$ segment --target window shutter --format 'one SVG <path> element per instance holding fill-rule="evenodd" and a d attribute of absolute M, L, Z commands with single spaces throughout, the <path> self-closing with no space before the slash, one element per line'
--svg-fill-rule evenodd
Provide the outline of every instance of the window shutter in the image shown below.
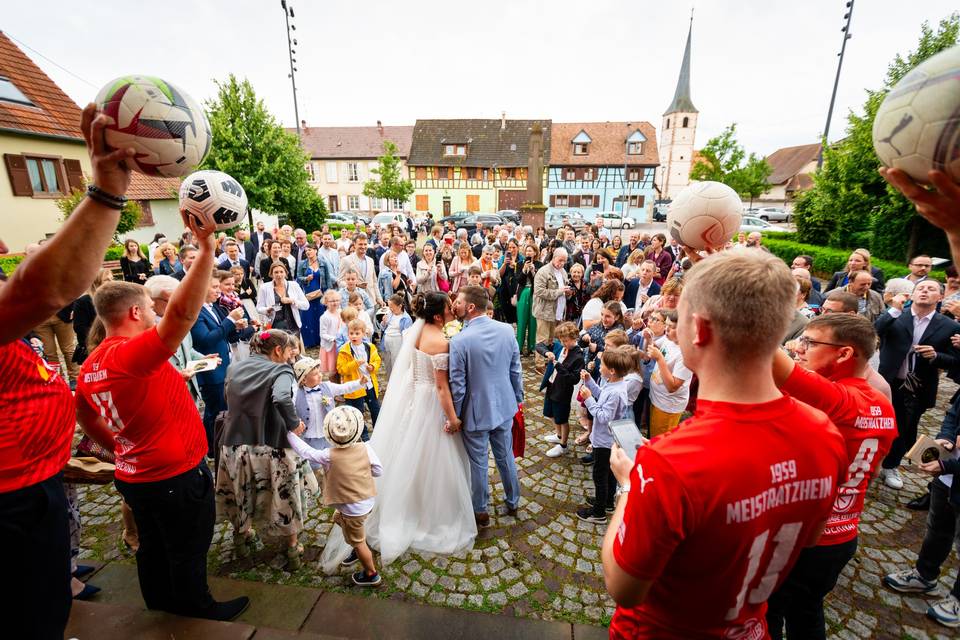
<path fill-rule="evenodd" d="M 73 159 L 64 159 L 63 164 L 65 169 L 69 191 L 83 190 L 84 184 L 84 177 L 80 161 Z"/>
<path fill-rule="evenodd" d="M 141 216 L 137 224 L 138 229 L 140 227 L 154 226 L 155 223 L 152 212 L 151 203 L 145 199 L 139 202 L 142 211 Z"/>
<path fill-rule="evenodd" d="M 415 176 L 417 180 L 426 180 L 426 167 L 416 167 L 415 172 Z"/>
<path fill-rule="evenodd" d="M 549 206 L 554 207 L 556 206 L 556 196 L 552 194 L 549 198 Z"/>
<path fill-rule="evenodd" d="M 24 156 L 16 154 L 4 154 L 4 158 L 12 189 L 14 196 L 33 196 L 33 191 Z"/>
<path fill-rule="evenodd" d="M 579 195 L 571 195 L 568 201 L 570 207 L 575 208 L 580 206 L 581 199 Z"/>

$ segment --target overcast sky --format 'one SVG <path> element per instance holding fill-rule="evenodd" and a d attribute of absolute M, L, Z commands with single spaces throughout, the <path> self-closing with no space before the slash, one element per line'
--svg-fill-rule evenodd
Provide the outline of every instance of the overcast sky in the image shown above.
<path fill-rule="evenodd" d="M 300 117 L 313 126 L 337 125 L 412 124 L 418 118 L 499 118 L 501 110 L 514 118 L 549 118 L 559 122 L 648 120 L 659 130 L 662 114 L 673 97 L 692 5 L 670 0 L 509 1 L 464 3 L 436 0 L 293 0 Z M 216 95 L 213 81 L 234 73 L 248 78 L 271 112 L 289 127 L 295 124 L 281 0 L 165 0 L 161 3 L 113 0 L 76 4 L 65 0 L 31 0 L 20 12 L 5 11 L 0 29 L 29 46 L 26 53 L 80 105 L 92 100 L 100 86 L 120 74 L 141 73 L 162 76 L 202 101 Z M 701 115 L 696 141 L 698 148 L 732 122 L 738 122 L 739 138 L 748 150 L 765 155 L 780 147 L 814 142 L 823 129 L 841 41 L 845 0 L 700 0 L 695 3 L 692 52 L 692 98 Z M 934 24 L 958 6 L 956 0 L 857 0 L 830 138 L 842 137 L 846 112 L 863 104 L 865 88 L 879 88 L 892 56 L 915 48 L 923 20 Z"/>

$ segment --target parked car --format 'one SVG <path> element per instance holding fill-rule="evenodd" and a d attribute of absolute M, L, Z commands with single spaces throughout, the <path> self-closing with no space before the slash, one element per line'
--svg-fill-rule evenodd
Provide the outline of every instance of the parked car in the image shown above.
<path fill-rule="evenodd" d="M 613 211 L 601 211 L 596 214 L 596 220 L 602 219 L 608 228 L 619 229 L 632 229 L 636 222 L 628 216 L 624 217 L 621 212 Z"/>
<path fill-rule="evenodd" d="M 397 224 L 406 229 L 406 216 L 401 212 L 382 212 L 374 216 L 371 221 L 371 224 L 377 225 L 381 228 L 391 224 Z"/>
<path fill-rule="evenodd" d="M 483 224 L 485 228 L 489 229 L 496 225 L 501 225 L 505 223 L 505 219 L 496 214 L 473 214 L 465 217 L 455 223 L 456 229 L 464 228 L 472 231 L 476 228 L 477 224 Z"/>
<path fill-rule="evenodd" d="M 443 217 L 438 220 L 437 223 L 445 227 L 448 222 L 451 222 L 455 225 L 463 219 L 472 214 L 471 212 L 458 212 L 447 216 Z"/>
<path fill-rule="evenodd" d="M 349 212 L 338 212 L 340 211 L 327 214 L 326 219 L 327 222 L 341 224 L 354 224 L 355 220 Z"/>
<path fill-rule="evenodd" d="M 496 212 L 496 215 L 498 215 L 505 220 L 512 223 L 516 224 L 520 224 L 521 219 L 519 211 L 515 210 L 511 210 L 501 210 Z"/>
<path fill-rule="evenodd" d="M 756 231 L 763 232 L 779 232 L 788 231 L 784 227 L 772 224 L 760 218 L 752 216 L 743 216 L 739 231 L 747 233 Z"/>
<path fill-rule="evenodd" d="M 545 215 L 545 226 L 548 231 L 552 230 L 554 231 L 560 228 L 565 224 L 569 224 L 573 227 L 575 231 L 580 231 L 588 224 L 579 212 L 565 209 L 548 208 Z"/>
<path fill-rule="evenodd" d="M 653 220 L 656 222 L 665 222 L 670 204 L 673 201 L 666 201 L 663 200 L 655 202 L 653 210 Z"/>
<path fill-rule="evenodd" d="M 789 223 L 791 219 L 791 214 L 781 207 L 760 207 L 762 208 L 751 209 L 749 215 L 754 216 L 766 221 L 788 222 Z"/>

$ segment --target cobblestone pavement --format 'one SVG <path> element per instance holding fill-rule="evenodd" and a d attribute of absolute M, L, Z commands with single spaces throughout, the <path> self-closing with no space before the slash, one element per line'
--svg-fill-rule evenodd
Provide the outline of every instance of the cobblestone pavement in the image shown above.
<path fill-rule="evenodd" d="M 497 482 L 491 497 L 492 526 L 482 532 L 473 550 L 446 558 L 410 553 L 383 569 L 384 587 L 362 595 L 596 625 L 607 624 L 614 608 L 603 587 L 599 550 L 605 526 L 581 522 L 572 514 L 592 488 L 589 469 L 577 461 L 583 450 L 555 459 L 546 458 L 542 437 L 553 430 L 539 414 L 543 396 L 536 390 L 539 380 L 529 359 L 525 361 L 527 436 L 526 457 L 518 461 L 522 496 L 518 518 L 494 515 L 494 507 L 503 507 L 503 487 Z M 870 492 L 861 528 L 860 549 L 827 602 L 827 617 L 831 638 L 955 638 L 957 634 L 925 618 L 924 611 L 933 598 L 905 597 L 882 588 L 880 580 L 885 573 L 910 566 L 923 538 L 925 515 L 907 510 L 904 503 L 925 488 L 926 480 L 907 470 L 904 490 L 896 492 L 875 483 Z M 332 525 L 332 512 L 311 501 L 306 529 L 301 539 L 307 549 L 305 565 L 295 573 L 286 572 L 281 542 L 263 535 L 266 544 L 250 558 L 239 561 L 233 553 L 232 534 L 226 522 L 217 525 L 208 564 L 212 574 L 271 583 L 294 584 L 355 593 L 347 574 L 324 576 L 315 564 Z M 83 525 L 81 557 L 132 562 L 120 541 L 119 497 L 113 487 L 85 486 L 80 489 Z M 933 434 L 943 417 L 943 408 L 928 412 L 920 428 Z M 945 595 L 957 571 L 956 556 L 951 556 L 941 581 Z M 955 386 L 947 382 L 941 391 L 940 407 L 944 407 Z M 491 479 L 498 478 L 491 459 Z"/>

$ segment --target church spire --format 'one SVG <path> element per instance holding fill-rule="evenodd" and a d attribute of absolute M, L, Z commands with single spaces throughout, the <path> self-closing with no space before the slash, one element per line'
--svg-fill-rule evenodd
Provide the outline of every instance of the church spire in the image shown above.
<path fill-rule="evenodd" d="M 690 95 L 690 62 L 691 48 L 692 26 L 693 16 L 691 11 L 690 25 L 679 76 L 673 101 L 664 114 L 665 115 L 677 112 L 697 113 L 698 111 L 692 102 Z"/>

